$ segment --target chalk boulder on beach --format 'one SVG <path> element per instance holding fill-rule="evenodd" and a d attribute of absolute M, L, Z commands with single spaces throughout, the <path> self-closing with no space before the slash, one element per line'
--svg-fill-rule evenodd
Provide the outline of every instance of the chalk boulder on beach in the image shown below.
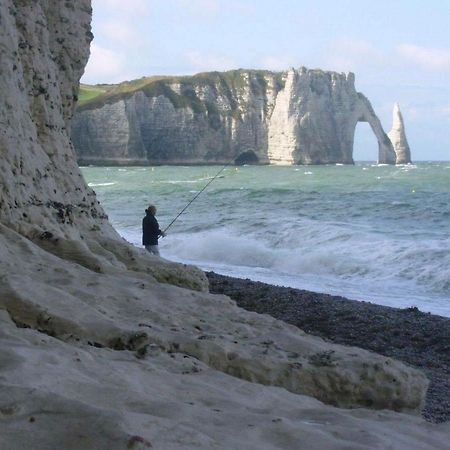
<path fill-rule="evenodd" d="M 68 134 L 79 81 L 89 54 L 91 7 L 90 0 L 68 1 L 38 0 L 33 2 L 1 1 L 0 55 L 1 59 L 0 84 L 0 185 L 0 449 L 125 449 L 166 448 L 193 449 L 230 448 L 296 448 L 300 444 L 314 449 L 357 448 L 444 449 L 449 429 L 428 424 L 417 416 L 390 411 L 419 412 L 428 382 L 421 373 L 396 361 L 355 348 L 330 344 L 277 320 L 241 310 L 227 297 L 208 294 L 206 276 L 197 268 L 165 261 L 130 245 L 115 232 L 91 189 L 87 187 L 77 165 Z"/>

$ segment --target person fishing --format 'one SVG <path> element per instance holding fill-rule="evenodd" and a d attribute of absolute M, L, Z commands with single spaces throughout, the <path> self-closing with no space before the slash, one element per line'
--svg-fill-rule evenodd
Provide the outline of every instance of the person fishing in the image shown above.
<path fill-rule="evenodd" d="M 143 218 L 142 225 L 142 233 L 143 231 L 142 243 L 147 251 L 155 255 L 160 256 L 158 245 L 158 239 L 161 235 L 162 237 L 166 236 L 165 231 L 160 230 L 158 222 L 155 216 L 157 210 L 154 205 L 150 205 L 145 211 L 147 215 Z"/>
<path fill-rule="evenodd" d="M 159 236 L 166 237 L 166 232 L 177 220 L 183 213 L 215 179 L 219 176 L 221 172 L 233 162 L 235 158 L 233 158 L 223 166 L 215 176 L 211 178 L 208 182 L 187 204 L 170 223 L 164 230 L 160 230 L 158 222 L 155 217 L 156 211 L 157 211 L 155 206 L 151 205 L 145 210 L 146 214 L 142 223 L 143 237 L 142 242 L 148 252 L 160 256 L 158 245 L 158 240 Z"/>

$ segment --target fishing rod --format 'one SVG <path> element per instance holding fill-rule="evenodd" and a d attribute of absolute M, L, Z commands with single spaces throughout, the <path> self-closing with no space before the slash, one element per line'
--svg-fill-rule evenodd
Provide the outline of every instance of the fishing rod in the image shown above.
<path fill-rule="evenodd" d="M 234 157 L 233 159 L 226 163 L 216 175 L 211 179 L 209 181 L 188 203 L 181 211 L 172 221 L 163 231 L 164 235 L 169 228 L 170 228 L 186 209 L 191 205 L 208 186 L 220 175 L 220 173 L 234 161 Z"/>

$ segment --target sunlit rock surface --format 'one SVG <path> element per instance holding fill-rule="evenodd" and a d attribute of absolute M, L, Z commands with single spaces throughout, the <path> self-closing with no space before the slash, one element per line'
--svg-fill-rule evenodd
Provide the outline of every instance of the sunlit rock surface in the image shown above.
<path fill-rule="evenodd" d="M 68 136 L 74 98 L 89 48 L 91 10 L 89 0 L 76 1 L 37 0 L 33 2 L 5 0 L 0 3 L 0 124 L 0 181 L 1 185 L 0 250 L 0 449 L 175 449 L 248 448 L 352 448 L 443 449 L 448 441 L 448 425 L 429 425 L 417 416 L 393 411 L 419 412 L 428 382 L 419 372 L 396 361 L 355 348 L 333 345 L 271 318 L 240 310 L 230 298 L 208 294 L 205 275 L 195 268 L 163 261 L 129 245 L 114 232 L 95 196 L 81 177 Z"/>
<path fill-rule="evenodd" d="M 301 68 L 278 73 L 260 70 L 242 70 L 204 73 L 189 77 L 150 77 L 113 86 L 97 87 L 84 87 L 85 92 L 98 93 L 95 97 L 84 101 L 78 106 L 74 120 L 72 136 L 80 164 L 213 164 L 233 162 L 239 164 L 322 164 L 335 163 L 352 164 L 355 128 L 358 122 L 368 122 L 378 142 L 379 152 L 374 157 L 381 163 L 394 164 L 396 159 L 393 147 L 369 101 L 355 89 L 354 75 Z"/>
<path fill-rule="evenodd" d="M 269 138 L 268 153 L 270 161 L 277 164 L 317 164 L 334 163 L 353 164 L 353 146 L 355 129 L 358 122 L 368 122 L 377 139 L 379 148 L 378 161 L 382 163 L 395 163 L 395 156 L 391 144 L 369 102 L 362 94 L 356 92 L 354 84 L 354 75 L 351 73 L 347 75 L 317 70 L 307 70 L 303 68 L 299 70 L 293 69 L 287 72 L 285 87 L 278 95 L 272 115 L 269 122 Z"/>
<path fill-rule="evenodd" d="M 393 123 L 392 128 L 388 134 L 388 136 L 391 141 L 395 151 L 396 155 L 396 164 L 407 164 L 411 163 L 411 154 L 409 145 L 407 140 L 403 118 L 398 103 L 395 103 L 393 111 Z"/>

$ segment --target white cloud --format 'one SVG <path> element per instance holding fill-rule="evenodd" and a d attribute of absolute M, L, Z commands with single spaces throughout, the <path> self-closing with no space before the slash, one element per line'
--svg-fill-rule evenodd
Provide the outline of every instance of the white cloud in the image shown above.
<path fill-rule="evenodd" d="M 409 123 L 417 123 L 425 121 L 431 118 L 436 121 L 447 120 L 450 113 L 450 106 L 446 105 L 436 104 L 432 102 L 424 104 L 417 104 L 412 101 L 409 103 L 403 103 L 401 106 L 401 111 L 403 116 L 406 123 L 407 129 Z"/>
<path fill-rule="evenodd" d="M 91 46 L 91 54 L 83 76 L 83 82 L 92 84 L 105 82 L 112 83 L 122 81 L 127 78 L 125 59 L 121 54 L 105 48 L 100 47 L 93 43 Z"/>
<path fill-rule="evenodd" d="M 118 20 L 110 20 L 100 23 L 98 27 L 98 32 L 102 37 L 102 39 L 106 39 L 113 42 L 115 47 L 119 46 L 131 49 L 142 44 L 144 41 L 143 37 L 137 32 L 131 23 L 129 24 L 122 20 L 116 19 Z"/>
<path fill-rule="evenodd" d="M 204 54 L 198 51 L 191 51 L 184 54 L 187 63 L 191 66 L 193 71 L 221 71 L 230 70 L 236 68 L 236 64 L 232 59 L 222 55 L 208 54 Z"/>
<path fill-rule="evenodd" d="M 343 38 L 332 43 L 325 53 L 325 64 L 335 70 L 342 71 L 358 71 L 358 68 L 370 66 L 382 66 L 387 62 L 384 54 L 371 43 L 366 41 Z"/>
<path fill-rule="evenodd" d="M 183 8 L 185 8 L 191 12 L 197 14 L 204 14 L 214 16 L 218 14 L 220 10 L 220 4 L 219 0 L 178 0 L 179 5 Z"/>
<path fill-rule="evenodd" d="M 446 49 L 421 47 L 409 44 L 402 44 L 396 47 L 397 53 L 405 60 L 430 71 L 450 70 L 450 50 Z"/>
<path fill-rule="evenodd" d="M 246 3 L 241 0 L 172 0 L 177 4 L 179 8 L 183 8 L 186 12 L 199 17 L 203 16 L 216 17 L 220 14 L 230 13 L 229 14 L 247 17 L 254 16 L 258 7 L 252 3 Z"/>
<path fill-rule="evenodd" d="M 145 62 L 145 55 L 149 54 L 149 50 L 152 46 L 149 38 L 142 33 L 137 25 L 144 23 L 148 20 L 154 2 L 150 0 L 93 0 L 93 12 L 94 40 L 91 46 L 91 54 L 82 81 L 88 83 L 115 83 L 145 75 L 137 67 L 137 61 L 141 64 Z"/>
<path fill-rule="evenodd" d="M 238 14 L 244 16 L 254 16 L 256 13 L 258 8 L 257 4 L 253 4 L 245 3 L 239 0 L 234 1 L 228 0 L 226 5 L 232 9 L 234 14 Z"/>
<path fill-rule="evenodd" d="M 102 9 L 104 11 L 108 11 L 114 15 L 117 13 L 128 16 L 131 15 L 138 17 L 149 12 L 151 6 L 151 2 L 147 0 L 93 0 L 93 6 L 94 14 L 97 7 Z"/>
<path fill-rule="evenodd" d="M 285 56 L 278 56 L 268 55 L 262 59 L 261 63 L 261 67 L 265 69 L 276 71 L 282 71 L 287 70 L 292 67 L 298 67 L 298 62 L 295 57 Z"/>
<path fill-rule="evenodd" d="M 199 8 L 206 12 L 215 14 L 215 13 L 219 12 L 220 8 L 220 5 L 218 0 L 189 0 L 189 3 L 195 5 Z"/>

